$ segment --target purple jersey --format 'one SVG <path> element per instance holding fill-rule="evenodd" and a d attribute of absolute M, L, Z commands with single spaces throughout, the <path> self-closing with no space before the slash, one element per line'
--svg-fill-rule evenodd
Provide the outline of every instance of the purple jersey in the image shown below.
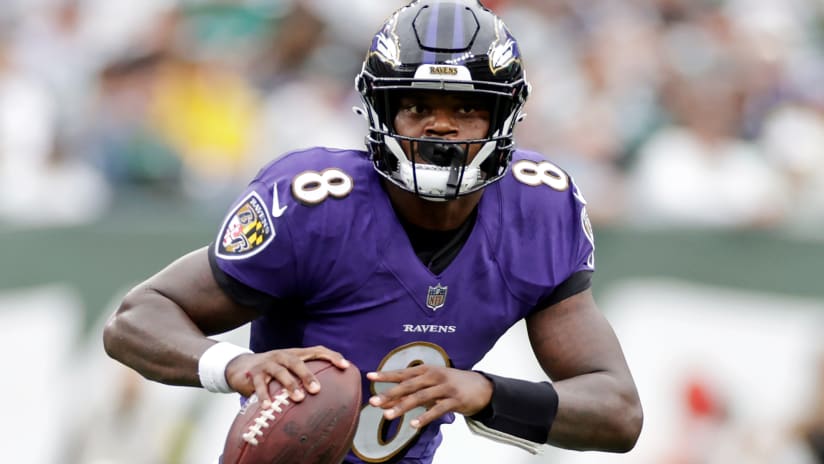
<path fill-rule="evenodd" d="M 264 167 L 230 211 L 214 246 L 215 261 L 222 271 L 248 286 L 289 303 L 271 309 L 252 323 L 250 347 L 257 352 L 286 347 L 322 345 L 340 352 L 363 371 L 399 369 L 418 362 L 471 369 L 510 327 L 546 301 L 556 287 L 578 271 L 593 271 L 593 238 L 583 199 L 569 177 L 539 154 L 516 150 L 510 170 L 502 180 L 486 187 L 479 205 L 476 222 L 462 249 L 441 274 L 435 275 L 418 259 L 365 152 L 316 148 L 286 155 Z M 349 462 L 384 462 L 402 453 L 415 462 L 430 462 L 440 441 L 440 425 L 455 420 L 450 413 L 420 431 L 409 427 L 409 420 L 421 412 L 413 411 L 393 422 L 388 437 L 381 438 L 382 412 L 366 403 L 369 396 L 388 387 L 372 384 L 363 378 L 364 405 Z"/>

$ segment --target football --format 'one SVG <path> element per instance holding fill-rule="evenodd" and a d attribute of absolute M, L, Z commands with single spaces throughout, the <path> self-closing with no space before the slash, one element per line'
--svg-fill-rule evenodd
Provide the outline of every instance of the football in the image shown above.
<path fill-rule="evenodd" d="M 231 425 L 224 446 L 221 464 L 340 464 L 349 450 L 357 427 L 361 404 L 361 376 L 358 368 L 353 365 L 343 370 L 324 360 L 311 360 L 305 362 L 321 384 L 321 390 L 316 394 L 307 393 L 303 401 L 297 403 L 291 400 L 285 390 L 275 380 L 269 384 L 269 392 L 273 401 L 270 408 L 264 409 L 254 394 L 239 411 Z"/>

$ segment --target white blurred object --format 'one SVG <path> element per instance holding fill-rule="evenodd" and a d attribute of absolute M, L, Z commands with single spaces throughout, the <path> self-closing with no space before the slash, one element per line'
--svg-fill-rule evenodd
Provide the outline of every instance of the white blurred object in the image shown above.
<path fill-rule="evenodd" d="M 760 142 L 764 149 L 766 155 L 780 170 L 789 175 L 792 199 L 791 219 L 788 223 L 795 226 L 820 225 L 824 224 L 824 112 L 798 105 L 787 105 L 772 113 L 766 121 Z"/>
<path fill-rule="evenodd" d="M 0 383 L 0 408 L 3 412 L 0 422 L 0 446 L 4 462 L 35 464 L 54 464 L 65 462 L 62 448 L 70 430 L 76 424 L 68 410 L 70 405 L 79 401 L 69 380 L 73 371 L 72 348 L 76 342 L 83 313 L 79 295 L 72 289 L 59 285 L 0 292 L 0 352 L 4 353 L 3 359 L 4 381 Z"/>
<path fill-rule="evenodd" d="M 23 225 L 60 225 L 84 223 L 95 219 L 108 206 L 110 192 L 101 175 L 90 166 L 71 160 L 55 159 L 57 129 L 56 125 L 57 119 L 55 102 L 44 88 L 34 79 L 16 71 L 14 67 L 3 68 L 0 63 L 0 221 Z"/>
<path fill-rule="evenodd" d="M 367 132 L 367 127 L 363 120 L 345 109 L 347 103 L 351 104 L 341 89 L 322 77 L 307 77 L 284 83 L 267 96 L 255 151 L 257 159 L 249 164 L 250 174 L 254 172 L 264 163 L 287 152 L 317 146 L 324 146 L 338 148 L 365 149 L 364 138 Z"/>
<path fill-rule="evenodd" d="M 54 148 L 54 140 L 56 132 L 56 105 L 44 87 L 31 78 L 16 72 L 14 68 L 3 69 L 0 62 L 0 163 L 19 163 L 20 167 L 27 170 L 29 166 L 35 166 L 44 164 Z M 5 166 L 0 169 L 0 175 L 10 175 Z"/>
<path fill-rule="evenodd" d="M 371 0 L 349 0 L 344 2 L 339 0 L 304 0 L 306 5 L 316 14 L 327 22 L 334 37 L 356 47 L 360 47 L 365 53 L 371 42 L 372 37 L 380 28 L 385 20 L 397 9 L 410 2 L 402 0 L 385 0 L 378 2 Z"/>
<path fill-rule="evenodd" d="M 633 187 L 636 221 L 645 225 L 692 227 L 729 227 L 754 225 L 780 219 L 786 207 L 786 185 L 782 176 L 768 165 L 756 146 L 740 140 L 730 139 L 712 144 L 704 143 L 690 131 L 675 127 L 659 131 L 640 150 L 639 159 L 630 183 Z"/>
<path fill-rule="evenodd" d="M 644 427 L 636 448 L 628 454 L 562 452 L 561 464 L 657 463 L 694 462 L 666 459 L 681 457 L 691 449 L 703 453 L 706 464 L 815 464 L 805 459 L 809 454 L 789 433 L 792 425 L 809 406 L 815 387 L 814 368 L 815 350 L 819 345 L 824 302 L 791 297 L 711 287 L 673 280 L 639 279 L 626 282 L 609 290 L 600 300 L 621 341 L 640 394 L 645 415 Z M 689 427 L 684 390 L 686 383 L 697 374 L 713 389 L 718 405 L 726 409 L 710 436 L 704 436 L 704 450 L 697 443 L 698 429 Z"/>
<path fill-rule="evenodd" d="M 98 50 L 108 58 L 132 47 L 141 45 L 138 41 L 146 31 L 154 27 L 160 16 L 181 3 L 179 0 L 143 0 L 139 1 L 123 0 L 85 0 L 84 5 L 86 33 L 98 46 Z"/>
<path fill-rule="evenodd" d="M 144 379 L 135 371 L 109 358 L 103 350 L 101 336 L 105 322 L 125 295 L 125 289 L 117 293 L 106 306 L 111 311 L 105 311 L 92 329 L 84 347 L 75 356 L 70 381 L 77 395 L 83 395 L 86 400 L 72 404 L 73 427 L 64 454 L 75 458 L 59 463 L 72 462 L 79 464 L 138 464 L 175 462 L 197 464 L 212 462 L 219 456 L 225 435 L 238 404 L 238 397 L 234 394 L 213 394 L 199 388 L 169 386 Z M 243 344 L 243 328 L 215 338 Z"/>

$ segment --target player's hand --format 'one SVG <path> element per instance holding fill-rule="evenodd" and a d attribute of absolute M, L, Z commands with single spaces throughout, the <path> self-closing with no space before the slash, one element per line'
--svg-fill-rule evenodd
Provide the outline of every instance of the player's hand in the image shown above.
<path fill-rule="evenodd" d="M 320 391 L 321 385 L 306 365 L 305 361 L 320 359 L 329 361 L 340 369 L 344 369 L 349 366 L 349 362 L 339 353 L 322 346 L 315 346 L 307 348 L 295 348 L 275 350 L 262 353 L 246 354 L 239 356 L 231 361 L 226 368 L 226 378 L 229 385 L 236 391 L 247 397 L 254 393 L 266 408 L 266 402 L 272 401 L 269 394 L 268 385 L 274 379 L 289 392 L 290 397 L 293 401 L 300 402 L 306 397 L 304 391 L 314 394 Z"/>
<path fill-rule="evenodd" d="M 475 414 L 485 407 L 491 399 L 493 384 L 479 373 L 440 366 L 422 364 L 414 367 L 391 371 L 369 372 L 366 377 L 371 381 L 396 383 L 396 385 L 377 395 L 372 396 L 369 400 L 370 405 L 384 409 L 384 417 L 389 420 L 399 417 L 416 407 L 422 406 L 428 409 L 425 413 L 411 420 L 410 424 L 416 428 L 423 427 L 432 421 L 449 412 L 455 412 L 465 415 Z"/>

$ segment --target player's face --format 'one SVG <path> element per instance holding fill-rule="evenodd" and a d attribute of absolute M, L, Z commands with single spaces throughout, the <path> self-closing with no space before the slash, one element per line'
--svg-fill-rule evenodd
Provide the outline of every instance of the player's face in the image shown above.
<path fill-rule="evenodd" d="M 439 138 L 447 140 L 470 140 L 481 139 L 487 136 L 490 126 L 490 104 L 482 99 L 458 92 L 446 92 L 423 91 L 409 93 L 400 98 L 398 109 L 394 119 L 395 129 L 398 135 L 409 137 L 420 137 Z M 471 160 L 481 148 L 481 144 L 470 144 L 467 161 Z M 409 156 L 411 144 L 407 141 L 401 141 L 405 151 Z M 416 154 L 415 162 L 422 163 L 426 162 Z"/>

